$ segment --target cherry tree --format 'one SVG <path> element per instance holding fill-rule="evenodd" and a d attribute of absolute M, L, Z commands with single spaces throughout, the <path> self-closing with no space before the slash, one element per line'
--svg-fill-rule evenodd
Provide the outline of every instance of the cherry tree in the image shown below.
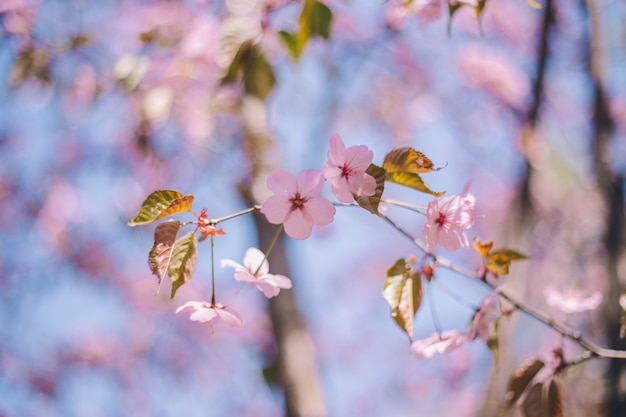
<path fill-rule="evenodd" d="M 415 414 L 560 416 L 569 414 L 620 416 L 626 404 L 623 380 L 626 317 L 621 269 L 624 250 L 624 109 L 619 30 L 625 11 L 620 2 L 418 1 L 165 1 L 83 3 L 0 0 L 2 97 L 6 103 L 0 125 L 3 250 L 0 264 L 5 330 L 1 350 L 0 415 L 137 414 L 284 415 L 294 416 Z"/>

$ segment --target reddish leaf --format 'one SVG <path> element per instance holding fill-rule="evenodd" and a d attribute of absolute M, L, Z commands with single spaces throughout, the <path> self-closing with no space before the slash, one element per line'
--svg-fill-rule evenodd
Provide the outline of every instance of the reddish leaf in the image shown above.
<path fill-rule="evenodd" d="M 508 382 L 506 396 L 507 406 L 511 406 L 515 404 L 527 388 L 529 384 L 537 374 L 544 366 L 544 362 L 538 358 L 532 357 L 525 360 L 511 375 Z"/>
<path fill-rule="evenodd" d="M 152 273 L 158 277 L 159 290 L 163 278 L 167 272 L 170 262 L 173 246 L 178 232 L 181 226 L 181 222 L 173 220 L 174 221 L 168 221 L 158 225 L 155 230 L 154 237 L 154 243 L 149 253 L 148 262 Z"/>
<path fill-rule="evenodd" d="M 416 312 L 421 304 L 422 298 L 422 287 L 420 273 L 415 273 L 411 274 L 410 264 L 403 259 L 399 259 L 392 267 L 387 270 L 385 282 L 383 288 L 383 295 L 391 307 L 392 317 L 397 324 L 409 337 L 412 342 L 413 330 L 413 319 Z"/>
<path fill-rule="evenodd" d="M 546 417 L 563 417 L 563 399 L 560 385 L 556 379 L 552 378 L 545 386 L 544 391 L 544 400 L 543 402 L 545 414 Z"/>
<path fill-rule="evenodd" d="M 528 391 L 526 397 L 525 397 L 521 406 L 521 410 L 524 416 L 525 417 L 548 417 L 543 414 L 544 409 L 543 398 L 543 383 L 538 383 L 531 386 Z"/>
<path fill-rule="evenodd" d="M 171 255 L 170 263 L 168 269 L 168 274 L 172 283 L 172 287 L 171 298 L 174 298 L 176 291 L 191 279 L 194 271 L 197 258 L 197 251 L 196 234 L 194 230 L 175 241 Z"/>

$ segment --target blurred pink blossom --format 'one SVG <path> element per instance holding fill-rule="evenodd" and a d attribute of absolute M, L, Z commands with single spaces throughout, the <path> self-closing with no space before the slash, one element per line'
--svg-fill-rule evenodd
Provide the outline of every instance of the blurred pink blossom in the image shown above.
<path fill-rule="evenodd" d="M 234 310 L 228 307 L 224 306 L 220 303 L 210 304 L 205 301 L 190 301 L 177 308 L 176 312 L 177 314 L 186 310 L 191 309 L 193 310 L 189 318 L 193 321 L 205 322 L 209 322 L 216 318 L 220 319 L 231 326 L 237 327 L 241 325 L 241 319 L 238 313 Z"/>
<path fill-rule="evenodd" d="M 543 292 L 547 302 L 550 306 L 558 308 L 568 314 L 581 312 L 589 310 L 594 310 L 601 304 L 603 297 L 600 291 L 596 291 L 586 297 L 581 291 L 573 290 L 568 290 L 565 292 L 560 292 L 553 285 L 549 285 L 544 288 Z"/>
<path fill-rule="evenodd" d="M 468 181 L 462 194 L 444 198 L 440 200 L 434 199 L 428 204 L 427 211 L 427 221 L 423 228 L 423 232 L 426 237 L 429 251 L 434 253 L 437 243 L 441 244 L 444 248 L 450 251 L 454 251 L 461 247 L 468 247 L 469 243 L 468 238 L 463 232 L 473 226 L 475 217 L 475 200 L 473 196 L 467 194 L 470 183 Z"/>
<path fill-rule="evenodd" d="M 353 201 L 353 196 L 370 196 L 374 194 L 376 190 L 376 180 L 370 175 L 365 172 L 371 163 L 373 158 L 373 152 L 363 145 L 346 148 L 339 135 L 335 134 L 330 139 L 330 148 L 328 152 L 328 160 L 325 164 L 323 169 L 325 178 L 331 183 L 333 193 L 338 200 L 344 203 L 349 203 Z"/>
<path fill-rule="evenodd" d="M 286 234 L 295 239 L 305 239 L 311 235 L 313 225 L 326 225 L 332 222 L 336 211 L 332 203 L 319 195 L 324 182 L 322 173 L 312 169 L 301 172 L 297 178 L 285 170 L 277 170 L 267 178 L 267 186 L 274 194 L 263 203 L 261 210 L 271 224 L 284 224 Z"/>
<path fill-rule="evenodd" d="M 501 100 L 507 104 L 515 108 L 522 108 L 525 99 L 530 92 L 530 84 L 527 76 L 517 67 L 503 54 L 494 51 L 484 46 L 470 46 L 463 49 L 459 55 L 459 63 L 461 70 L 464 74 L 470 86 L 477 88 L 484 88 Z"/>
<path fill-rule="evenodd" d="M 428 23 L 440 17 L 442 10 L 442 0 L 414 0 L 410 2 L 403 0 L 392 0 L 391 3 L 386 12 L 385 19 L 386 23 L 393 29 L 400 29 L 405 25 L 407 20 L 414 17 L 418 17 L 423 23 Z"/>
<path fill-rule="evenodd" d="M 243 265 L 229 259 L 222 260 L 221 265 L 223 267 L 227 266 L 235 268 L 234 278 L 238 281 L 247 282 L 257 287 L 267 298 L 271 298 L 279 294 L 281 288 L 288 289 L 293 286 L 288 276 L 269 274 L 269 264 L 263 252 L 256 248 L 249 248 L 246 252 L 243 261 Z"/>
<path fill-rule="evenodd" d="M 445 353 L 456 349 L 469 339 L 466 333 L 462 333 L 458 330 L 451 330 L 436 334 L 429 338 L 413 342 L 411 346 L 411 350 L 418 358 L 423 359 L 430 358 L 439 353 Z"/>
<path fill-rule="evenodd" d="M 473 340 L 478 337 L 484 341 L 487 342 L 489 338 L 490 328 L 490 324 L 496 311 L 497 303 L 498 300 L 497 293 L 493 293 L 486 297 L 482 302 L 472 319 L 471 324 L 471 329 L 468 335 L 469 340 Z"/>

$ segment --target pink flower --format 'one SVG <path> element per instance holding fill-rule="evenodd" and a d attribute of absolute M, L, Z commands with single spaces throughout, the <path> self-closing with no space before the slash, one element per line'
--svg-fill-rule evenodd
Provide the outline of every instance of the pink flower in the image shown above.
<path fill-rule="evenodd" d="M 423 228 L 423 232 L 426 237 L 429 251 L 434 253 L 437 243 L 441 244 L 444 248 L 450 251 L 454 251 L 461 247 L 468 247 L 469 243 L 468 239 L 463 231 L 472 227 L 474 222 L 475 214 L 475 200 L 473 196 L 467 194 L 470 183 L 468 182 L 462 194 L 444 198 L 440 200 L 434 199 L 428 204 L 427 211 L 427 221 Z"/>
<path fill-rule="evenodd" d="M 332 203 L 319 195 L 324 182 L 321 172 L 311 169 L 301 172 L 297 178 L 283 170 L 278 170 L 268 177 L 267 186 L 274 194 L 263 203 L 261 210 L 271 224 L 284 224 L 286 234 L 295 239 L 305 239 L 310 236 L 313 225 L 326 225 L 332 222 L 336 210 Z"/>
<path fill-rule="evenodd" d="M 353 195 L 362 196 L 370 196 L 374 194 L 376 190 L 376 180 L 370 175 L 365 172 L 371 163 L 373 158 L 373 152 L 363 145 L 346 148 L 339 135 L 335 134 L 330 139 L 330 148 L 328 152 L 328 160 L 325 164 L 323 169 L 325 178 L 331 183 L 333 193 L 338 200 L 344 203 L 349 203 L 353 201 Z"/>
<path fill-rule="evenodd" d="M 243 265 L 237 263 L 228 259 L 222 260 L 221 267 L 229 266 L 235 268 L 235 280 L 246 282 L 253 284 L 269 298 L 273 297 L 279 294 L 281 288 L 287 289 L 293 287 L 290 279 L 285 276 L 269 274 L 269 264 L 263 252 L 255 248 L 249 248 L 246 252 L 243 261 Z"/>
<path fill-rule="evenodd" d="M 241 325 L 241 319 L 236 311 L 228 307 L 223 306 L 222 303 L 210 304 L 205 301 L 190 301 L 177 308 L 176 312 L 177 314 L 188 309 L 194 309 L 190 316 L 190 320 L 194 321 L 205 322 L 211 321 L 217 317 L 231 326 L 237 327 Z"/>
<path fill-rule="evenodd" d="M 600 304 L 603 298 L 601 293 L 597 291 L 588 296 L 584 296 L 580 291 L 570 290 L 563 293 L 557 290 L 554 286 L 549 285 L 544 288 L 544 295 L 549 306 L 558 308 L 568 314 L 581 312 L 596 309 Z"/>
<path fill-rule="evenodd" d="M 486 342 L 489 340 L 490 334 L 490 324 L 493 319 L 497 309 L 496 310 L 498 300 L 496 292 L 486 297 L 482 302 L 479 308 L 471 319 L 471 328 L 468 336 L 469 340 L 473 340 L 478 337 Z"/>
<path fill-rule="evenodd" d="M 457 330 L 449 330 L 440 334 L 436 334 L 429 338 L 413 342 L 411 346 L 411 350 L 420 359 L 432 358 L 435 354 L 448 352 L 456 349 L 468 339 L 467 335 Z"/>

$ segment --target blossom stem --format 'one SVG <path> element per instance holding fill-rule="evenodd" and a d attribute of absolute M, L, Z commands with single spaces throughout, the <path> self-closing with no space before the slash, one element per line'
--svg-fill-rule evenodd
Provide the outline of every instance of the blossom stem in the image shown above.
<path fill-rule="evenodd" d="M 426 282 L 426 291 L 430 310 L 433 321 L 437 334 L 441 335 L 442 329 L 435 305 L 431 287 L 430 282 Z"/>
<path fill-rule="evenodd" d="M 214 256 L 214 236 L 210 234 L 211 244 L 211 264 L 212 270 L 211 268 L 212 289 L 211 304 L 213 307 L 216 303 L 215 290 L 215 278 L 214 263 L 215 265 Z"/>
<path fill-rule="evenodd" d="M 387 199 L 381 199 L 381 202 L 391 205 L 392 205 L 408 209 L 409 210 L 424 215 L 426 215 L 425 208 L 427 207 L 414 205 L 395 200 Z"/>
<path fill-rule="evenodd" d="M 251 207 L 232 214 L 217 219 L 213 219 L 209 220 L 209 224 L 214 225 L 216 225 L 221 222 L 250 213 L 254 211 L 255 210 L 260 210 L 261 206 L 260 205 L 256 205 Z"/>
<path fill-rule="evenodd" d="M 270 253 L 278 239 L 278 238 L 283 230 L 284 227 L 283 224 L 280 224 L 276 231 L 276 232 L 265 253 L 264 259 L 261 262 L 254 273 L 255 277 L 257 275 L 260 269 L 263 264 L 268 258 Z"/>
<path fill-rule="evenodd" d="M 626 359 L 626 351 L 604 348 L 582 336 L 580 332 L 570 330 L 563 324 L 555 320 L 546 314 L 523 302 L 516 299 L 501 289 L 498 289 L 498 295 L 512 305 L 515 309 L 519 310 L 528 316 L 540 322 L 556 331 L 565 337 L 573 341 L 587 351 L 577 360 L 568 364 L 572 365 L 583 362 L 594 357 L 622 359 Z M 497 289 L 494 285 L 486 281 L 480 274 L 476 272 L 455 264 L 445 258 L 437 256 L 429 251 L 425 244 L 413 236 L 385 215 L 382 215 L 382 218 L 424 252 L 433 258 L 437 265 L 482 283 L 492 290 Z"/>

